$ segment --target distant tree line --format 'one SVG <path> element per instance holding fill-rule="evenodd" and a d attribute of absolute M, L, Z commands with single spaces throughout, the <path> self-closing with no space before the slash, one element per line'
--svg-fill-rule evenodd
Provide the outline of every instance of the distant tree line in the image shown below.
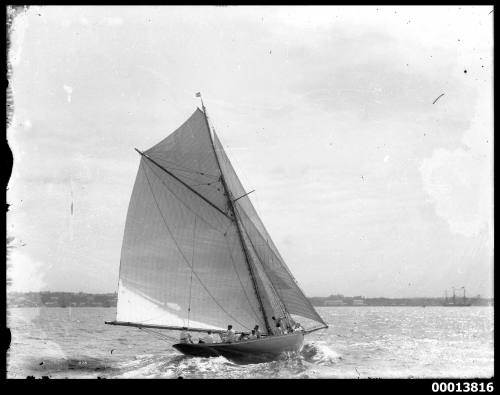
<path fill-rule="evenodd" d="M 117 299 L 117 293 L 106 293 L 100 294 L 64 292 L 29 292 L 25 293 L 13 292 L 8 293 L 7 298 L 7 305 L 10 307 L 35 307 L 39 306 L 54 307 L 116 307 Z M 338 294 L 325 297 L 310 297 L 309 299 L 314 306 L 421 306 L 440 306 L 445 304 L 445 299 L 440 297 L 392 298 L 379 297 L 375 298 L 367 298 L 363 296 L 354 296 L 350 297 Z M 481 298 L 480 295 L 466 299 L 466 303 L 475 306 L 493 306 L 493 298 Z M 456 299 L 461 303 L 461 298 Z"/>
<path fill-rule="evenodd" d="M 64 292 L 48 292 L 9 293 L 7 296 L 7 305 L 13 307 L 34 307 L 38 306 L 57 307 L 115 307 L 117 300 L 117 294 L 113 293 L 95 294 L 79 292 L 80 293 Z"/>

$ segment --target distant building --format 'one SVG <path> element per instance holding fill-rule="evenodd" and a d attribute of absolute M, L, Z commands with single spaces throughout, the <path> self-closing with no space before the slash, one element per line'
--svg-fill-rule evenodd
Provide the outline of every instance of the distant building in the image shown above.
<path fill-rule="evenodd" d="M 354 307 L 355 306 L 366 306 L 366 305 L 363 299 L 353 299 L 352 303 Z"/>
<path fill-rule="evenodd" d="M 345 306 L 346 304 L 343 300 L 339 299 L 333 299 L 328 300 L 325 300 L 324 302 L 324 306 Z"/>

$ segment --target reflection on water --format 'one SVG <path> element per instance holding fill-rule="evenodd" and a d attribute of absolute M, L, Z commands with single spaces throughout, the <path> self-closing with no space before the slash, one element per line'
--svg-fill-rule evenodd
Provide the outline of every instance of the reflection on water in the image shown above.
<path fill-rule="evenodd" d="M 133 328 L 104 325 L 104 321 L 114 319 L 115 308 L 9 308 L 8 324 L 12 332 L 11 348 L 8 354 L 8 377 L 47 376 L 54 378 L 76 377 L 81 378 L 135 378 L 139 377 L 150 378 L 249 378 L 317 378 L 321 377 L 344 378 L 373 377 L 493 377 L 493 307 L 429 307 L 424 309 L 417 307 L 324 307 L 317 310 L 329 324 L 331 328 L 307 335 L 301 353 L 285 356 L 277 361 L 243 366 L 235 364 L 223 358 L 192 358 L 183 356 L 170 347 L 172 342 L 143 331 Z"/>

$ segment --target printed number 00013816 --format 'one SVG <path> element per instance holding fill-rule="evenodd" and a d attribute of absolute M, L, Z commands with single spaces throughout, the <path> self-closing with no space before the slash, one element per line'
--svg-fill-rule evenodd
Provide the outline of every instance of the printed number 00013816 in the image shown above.
<path fill-rule="evenodd" d="M 453 382 L 432 382 L 432 391 L 435 392 L 493 392 L 494 390 L 493 382 Z"/>

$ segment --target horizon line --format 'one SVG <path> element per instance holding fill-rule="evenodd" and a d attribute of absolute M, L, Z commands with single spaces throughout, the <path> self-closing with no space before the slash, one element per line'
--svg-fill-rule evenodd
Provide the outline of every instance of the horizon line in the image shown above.
<path fill-rule="evenodd" d="M 44 290 L 30 291 L 23 291 L 7 290 L 7 294 L 12 293 L 71 293 L 76 294 L 80 293 L 87 294 L 99 295 L 112 294 L 117 294 L 117 291 L 99 292 L 77 291 Z M 439 296 L 399 296 L 395 297 L 391 296 L 371 296 L 357 295 L 353 296 L 341 295 L 343 299 L 344 298 L 354 298 L 375 299 L 379 298 L 392 299 L 407 299 L 430 298 L 446 298 L 443 295 Z M 469 298 L 474 298 L 493 299 L 495 296 L 485 296 L 478 294 L 472 295 L 472 294 L 466 297 Z M 327 296 L 312 296 L 304 295 L 308 298 L 329 298 L 332 296 L 338 296 L 341 294 L 331 294 Z M 457 294 L 456 297 L 459 298 L 463 298 L 463 295 Z M 449 295 L 448 298 L 452 298 L 452 295 Z"/>

